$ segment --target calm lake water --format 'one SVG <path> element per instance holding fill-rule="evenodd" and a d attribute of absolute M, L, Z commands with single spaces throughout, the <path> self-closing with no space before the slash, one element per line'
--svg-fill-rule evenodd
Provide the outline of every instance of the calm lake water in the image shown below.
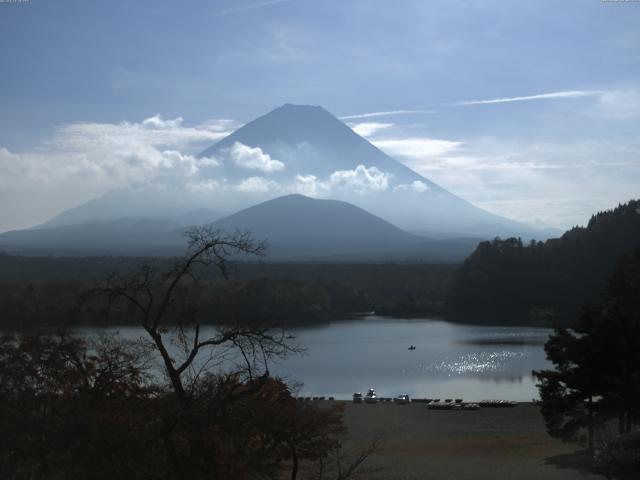
<path fill-rule="evenodd" d="M 332 396 L 343 399 L 351 398 L 353 392 L 375 388 L 379 396 L 394 396 L 405 393 L 413 397 L 458 398 L 473 401 L 489 398 L 528 401 L 539 397 L 530 371 L 549 367 L 544 354 L 543 345 L 551 331 L 547 329 L 523 327 L 487 327 L 455 324 L 437 320 L 404 320 L 371 316 L 360 319 L 339 321 L 324 325 L 291 329 L 290 333 L 296 337 L 291 341 L 306 349 L 306 354 L 289 357 L 271 366 L 271 372 L 291 382 L 304 382 L 298 394 L 305 396 Z M 131 328 L 106 329 L 128 338 L 136 338 L 144 333 L 141 329 Z M 97 329 L 79 329 L 82 334 L 96 333 Z M 409 345 L 414 345 L 416 350 L 408 350 Z"/>

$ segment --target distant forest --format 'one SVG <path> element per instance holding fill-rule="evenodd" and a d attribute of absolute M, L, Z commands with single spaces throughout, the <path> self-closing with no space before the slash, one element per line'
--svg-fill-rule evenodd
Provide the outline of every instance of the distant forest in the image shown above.
<path fill-rule="evenodd" d="M 640 201 L 635 200 L 611 210 L 594 215 L 586 227 L 573 228 L 557 239 L 525 243 L 520 238 L 496 239 L 481 243 L 463 264 L 335 262 L 277 262 L 269 261 L 235 262 L 228 281 L 217 275 L 206 274 L 198 291 L 183 291 L 183 308 L 192 309 L 200 322 L 212 324 L 260 323 L 270 325 L 296 325 L 329 321 L 369 312 L 392 317 L 437 317 L 464 323 L 495 324 L 566 325 L 576 317 L 582 305 L 601 302 L 607 279 L 623 256 L 640 248 Z M 0 328 L 6 329 L 66 325 L 125 325 L 135 321 L 132 312 L 113 309 L 107 312 L 105 299 L 79 304 L 83 294 L 111 272 L 130 272 L 144 263 L 151 263 L 160 271 L 170 269 L 173 260 L 165 258 L 98 257 L 70 258 L 14 256 L 0 253 Z"/>
<path fill-rule="evenodd" d="M 205 274 L 199 292 L 183 292 L 184 308 L 191 307 L 201 323 L 221 324 L 254 323 L 288 325 L 324 322 L 374 311 L 380 314 L 410 316 L 443 315 L 444 299 L 456 266 L 452 264 L 400 263 L 264 262 L 235 262 L 228 281 L 216 274 Z M 112 272 L 129 272 L 146 263 L 151 263 L 160 271 L 168 270 L 172 264 L 172 259 L 112 257 L 77 258 L 26 257 L 0 254 L 0 328 L 25 328 L 58 325 L 127 325 L 135 321 L 133 312 L 114 309 L 107 313 L 104 298 L 78 308 L 83 294 Z"/>
<path fill-rule="evenodd" d="M 600 303 L 608 279 L 618 262 L 624 262 L 623 256 L 633 253 L 640 245 L 640 201 L 633 200 L 612 210 L 602 212 L 592 216 L 586 227 L 576 227 L 566 232 L 562 237 L 544 242 L 533 241 L 525 245 L 520 238 L 498 239 L 481 243 L 456 273 L 447 300 L 447 311 L 449 319 L 485 323 L 569 324 L 575 317 L 583 304 Z"/>

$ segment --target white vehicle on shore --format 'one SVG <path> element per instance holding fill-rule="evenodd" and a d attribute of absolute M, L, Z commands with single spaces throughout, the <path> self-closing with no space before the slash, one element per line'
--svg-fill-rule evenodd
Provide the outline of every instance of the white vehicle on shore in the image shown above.
<path fill-rule="evenodd" d="M 397 404 L 408 404 L 410 403 L 410 399 L 409 395 L 405 394 L 401 394 L 403 395 L 398 395 L 398 396 L 394 398 L 394 403 Z"/>
<path fill-rule="evenodd" d="M 372 388 L 370 388 L 364 398 L 365 403 L 378 403 L 378 399 L 375 390 Z"/>

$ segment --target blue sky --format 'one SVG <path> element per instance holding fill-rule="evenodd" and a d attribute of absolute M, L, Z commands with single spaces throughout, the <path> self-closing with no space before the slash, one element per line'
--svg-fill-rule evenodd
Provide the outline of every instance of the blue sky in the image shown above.
<path fill-rule="evenodd" d="M 114 178 L 91 179 L 94 146 L 74 144 L 70 155 L 67 134 L 74 126 L 92 124 L 96 129 L 139 124 L 148 118 L 183 119 L 179 126 L 201 132 L 191 137 L 180 131 L 172 148 L 188 154 L 217 138 L 217 134 L 287 102 L 321 105 L 346 121 L 380 147 L 444 187 L 489 210 L 529 223 L 563 228 L 586 221 L 590 213 L 640 194 L 640 3 L 592 0 L 396 1 L 359 0 L 185 1 L 100 1 L 33 0 L 23 3 L 0 3 L 0 202 L 0 230 L 36 222 L 128 180 L 113 164 Z M 62 163 L 67 173 L 61 182 L 44 167 L 59 165 L 62 157 L 76 157 L 76 164 Z M 360 116 L 367 113 L 400 111 L 404 113 Z M 67 178 L 70 171 L 80 179 L 74 184 Z M 23 205 L 23 209 L 7 208 L 8 203 Z M 42 164 L 44 173 L 33 173 Z"/>

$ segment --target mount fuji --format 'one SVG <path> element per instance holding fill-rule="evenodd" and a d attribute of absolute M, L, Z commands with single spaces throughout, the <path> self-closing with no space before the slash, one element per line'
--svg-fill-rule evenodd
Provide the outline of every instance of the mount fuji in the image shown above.
<path fill-rule="evenodd" d="M 322 107 L 286 104 L 245 125 L 200 154 L 200 157 L 221 159 L 222 167 L 215 173 L 227 181 L 217 186 L 234 185 L 260 201 L 287 193 L 300 193 L 318 198 L 332 198 L 349 202 L 385 219 L 403 229 L 433 236 L 457 236 L 490 237 L 510 235 L 528 237 L 545 236 L 542 232 L 479 208 L 451 193 L 384 153 Z"/>
<path fill-rule="evenodd" d="M 117 244 L 119 253 L 130 241 L 143 249 L 145 237 L 164 247 L 175 244 L 179 227 L 190 224 L 206 224 L 221 218 L 212 225 L 225 226 L 223 217 L 264 202 L 297 194 L 319 200 L 337 200 L 357 209 L 370 227 L 379 220 L 402 233 L 404 241 L 391 243 L 416 246 L 416 241 L 405 241 L 416 233 L 433 238 L 491 238 L 497 236 L 520 236 L 526 238 L 546 238 L 545 233 L 479 208 L 448 191 L 384 153 L 322 107 L 285 104 L 261 117 L 249 122 L 198 155 L 197 175 L 188 178 L 162 179 L 162 185 L 146 184 L 111 191 L 100 197 L 63 212 L 42 225 L 26 230 L 10 232 L 0 235 L 0 248 L 35 245 L 45 246 L 54 238 L 57 252 L 78 244 L 78 239 L 95 239 L 96 253 Z M 269 236 L 278 238 L 278 245 L 291 245 L 305 235 L 294 235 L 295 228 L 302 229 L 299 222 L 289 217 L 289 226 L 279 221 L 277 230 L 269 229 Z M 313 217 L 327 229 L 342 230 L 346 224 L 338 222 L 328 208 L 324 219 Z M 267 223 L 278 216 L 277 209 L 292 202 L 272 203 L 263 220 Z M 366 251 L 381 245 L 367 245 L 366 235 L 356 244 Z M 252 223 L 235 222 L 234 227 L 250 228 Z M 344 253 L 356 251 L 342 240 Z M 342 250 L 333 248 L 330 253 L 337 254 Z M 311 208 L 312 203 L 304 202 L 304 208 Z"/>

